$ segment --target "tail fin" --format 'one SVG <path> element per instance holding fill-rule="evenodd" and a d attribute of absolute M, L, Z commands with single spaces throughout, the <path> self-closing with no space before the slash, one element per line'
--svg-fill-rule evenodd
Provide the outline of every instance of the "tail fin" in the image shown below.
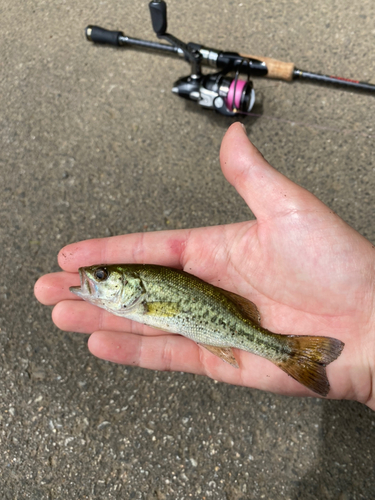
<path fill-rule="evenodd" d="M 282 361 L 274 361 L 275 364 L 300 383 L 315 392 L 322 396 L 326 396 L 331 388 L 326 373 L 325 366 L 338 358 L 345 344 L 339 340 L 328 337 L 304 336 L 292 336 L 278 335 L 279 339 L 286 343 L 291 351 L 288 358 Z"/>

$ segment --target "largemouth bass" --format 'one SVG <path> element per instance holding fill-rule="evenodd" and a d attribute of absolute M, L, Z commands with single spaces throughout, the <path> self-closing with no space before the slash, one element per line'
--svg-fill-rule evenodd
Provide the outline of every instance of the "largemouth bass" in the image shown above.
<path fill-rule="evenodd" d="M 243 297 L 212 285 L 186 272 L 162 266 L 142 264 L 122 264 L 120 265 L 98 265 L 79 268 L 81 286 L 70 287 L 70 290 L 81 298 L 118 316 L 125 317 L 134 321 L 170 332 L 180 334 L 191 339 L 232 365 L 239 368 L 232 348 L 242 349 L 268 359 L 300 383 L 322 396 L 326 396 L 330 388 L 326 373 L 325 366 L 335 360 L 340 354 L 344 346 L 341 341 L 330 337 L 284 335 L 270 332 L 260 325 L 260 316 L 256 305 Z"/>

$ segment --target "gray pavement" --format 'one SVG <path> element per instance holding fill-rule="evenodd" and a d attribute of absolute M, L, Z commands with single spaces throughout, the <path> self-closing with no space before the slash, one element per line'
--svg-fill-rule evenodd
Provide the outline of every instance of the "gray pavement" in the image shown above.
<path fill-rule="evenodd" d="M 63 245 L 77 240 L 131 232 L 213 225 L 244 220 L 251 216 L 245 204 L 223 178 L 218 160 L 221 139 L 231 120 L 182 101 L 170 92 L 173 82 L 190 70 L 184 61 L 140 51 L 97 47 L 84 40 L 84 26 L 95 23 L 133 36 L 154 40 L 146 1 L 58 2 L 0 0 L 0 141 L 0 267 L 0 413 L 1 499 L 227 499 L 370 499 L 375 497 L 375 414 L 362 405 L 352 402 L 293 399 L 217 383 L 206 378 L 178 373 L 160 373 L 110 364 L 93 358 L 87 351 L 85 336 L 60 331 L 51 323 L 50 310 L 33 299 L 33 284 L 41 274 L 57 270 L 56 254 Z M 296 82 L 292 84 L 256 79 L 258 116 L 245 119 L 249 136 L 273 166 L 315 194 L 371 241 L 375 242 L 374 96 Z M 201 42 L 209 46 L 291 60 L 300 68 L 374 82 L 375 3 L 371 1 L 312 2 L 277 0 L 247 2 L 169 1 L 169 30 L 184 40 Z"/>

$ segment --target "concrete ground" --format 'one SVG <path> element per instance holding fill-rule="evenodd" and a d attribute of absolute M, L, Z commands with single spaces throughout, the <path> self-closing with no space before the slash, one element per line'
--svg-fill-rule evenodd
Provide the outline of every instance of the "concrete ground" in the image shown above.
<path fill-rule="evenodd" d="M 375 498 L 375 414 L 359 403 L 287 398 L 180 373 L 161 373 L 111 364 L 91 357 L 86 348 L 87 337 L 60 331 L 52 324 L 49 308 L 41 306 L 33 297 L 33 284 L 40 275 L 57 270 L 56 255 L 61 246 L 76 240 L 132 232 L 219 224 L 244 220 L 251 215 L 244 203 L 223 178 L 218 160 L 221 139 L 231 120 L 181 100 L 170 92 L 174 81 L 190 71 L 184 60 L 137 50 L 95 46 L 84 39 L 84 27 L 91 23 L 122 30 L 130 36 L 154 40 L 146 1 L 8 1 L 0 0 L 0 95 L 1 102 L 0 125 L 0 253 L 1 269 L 0 292 L 0 413 L 1 499 L 226 499 L 321 499 L 344 500 Z M 317 195 L 364 236 L 375 242 L 374 96 L 298 82 L 286 83 L 256 78 L 257 116 L 245 119 L 249 137 L 276 168 Z M 375 2 L 342 2 L 274 0 L 246 2 L 222 1 L 169 1 L 169 31 L 184 40 L 200 42 L 210 46 L 290 60 L 303 69 L 375 82 L 374 48 L 375 26 Z"/>

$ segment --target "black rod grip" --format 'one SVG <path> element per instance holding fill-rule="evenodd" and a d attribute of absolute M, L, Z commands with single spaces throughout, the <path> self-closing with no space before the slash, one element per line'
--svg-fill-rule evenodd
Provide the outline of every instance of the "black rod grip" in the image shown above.
<path fill-rule="evenodd" d="M 96 26 L 90 25 L 85 29 L 86 37 L 88 40 L 96 43 L 107 44 L 118 46 L 120 45 L 119 40 L 119 36 L 124 36 L 121 31 L 112 31 Z"/>

